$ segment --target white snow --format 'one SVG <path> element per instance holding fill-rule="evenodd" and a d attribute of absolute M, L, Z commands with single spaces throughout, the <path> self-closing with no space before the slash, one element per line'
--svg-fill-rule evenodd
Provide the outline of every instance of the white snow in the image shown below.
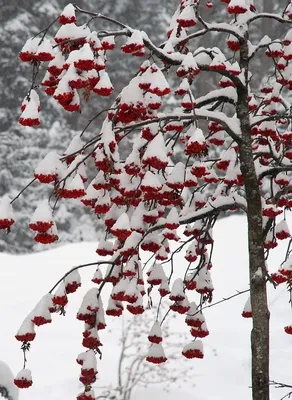
<path fill-rule="evenodd" d="M 47 200 L 44 200 L 40 202 L 37 208 L 34 212 L 31 218 L 30 223 L 35 223 L 39 221 L 53 222 L 52 211 L 50 206 Z"/>
<path fill-rule="evenodd" d="M 75 10 L 74 6 L 71 3 L 66 6 L 65 7 L 62 12 L 61 15 L 68 18 L 73 17 L 75 17 Z"/>
<path fill-rule="evenodd" d="M 12 399 L 13 400 L 18 400 L 19 396 L 18 397 L 19 392 L 18 388 L 15 386 L 13 381 L 14 379 L 12 372 L 7 364 L 0 360 L 0 386 L 5 387 Z M 0 398 L 2 398 L 1 394 L 0 393 Z"/>
<path fill-rule="evenodd" d="M 76 39 L 83 38 L 87 37 L 90 33 L 90 29 L 85 25 L 80 26 L 76 26 L 75 23 L 68 23 L 70 24 L 63 25 L 61 26 L 55 36 L 55 40 L 60 40 L 58 41 L 69 39 Z"/>
<path fill-rule="evenodd" d="M 11 200 L 8 195 L 4 195 L 1 199 L 0 197 L 0 219 L 16 220 L 15 219 L 15 218 L 13 210 L 11 203 Z"/>
<path fill-rule="evenodd" d="M 219 397 L 228 400 L 242 400 L 251 399 L 250 378 L 250 349 L 249 344 L 251 325 L 251 320 L 242 318 L 241 313 L 246 301 L 246 294 L 203 311 L 211 334 L 203 339 L 204 347 L 204 360 L 189 360 L 190 366 L 194 369 L 192 382 L 196 389 L 186 383 L 166 393 L 160 391 L 159 386 L 147 389 L 138 389 L 134 398 L 145 400 L 151 396 L 159 396 L 159 400 L 174 400 L 179 396 L 185 400 L 194 400 L 194 389 L 196 394 L 196 400 L 211 400 Z M 21 323 L 38 301 L 56 282 L 62 275 L 74 266 L 96 260 L 96 243 L 71 244 L 55 249 L 30 255 L 16 256 L 0 253 L 0 261 L 2 266 L 0 300 L 1 330 L 0 355 L 2 360 L 8 364 L 15 373 L 22 368 L 22 354 L 19 343 L 14 337 Z M 83 286 L 74 294 L 70 295 L 66 316 L 52 315 L 52 323 L 37 328 L 37 336 L 28 355 L 28 368 L 32 370 L 34 381 L 32 388 L 21 391 L 21 400 L 70 400 L 83 390 L 78 381 L 80 368 L 75 360 L 82 349 L 81 345 L 83 324 L 76 320 L 76 314 L 84 294 L 93 286 L 91 279 L 96 267 L 92 267 L 80 269 Z M 214 285 L 214 302 L 248 288 L 246 225 L 245 218 L 238 216 L 232 216 L 227 219 L 221 220 L 214 227 L 215 246 L 213 255 L 211 272 Z M 271 379 L 291 384 L 292 352 L 292 337 L 284 332 L 283 327 L 291 323 L 291 310 L 288 302 L 290 297 L 284 284 L 276 289 L 269 287 L 269 300 L 271 315 Z M 105 317 L 110 331 L 101 331 L 102 350 L 103 354 L 102 360 L 98 360 L 98 380 L 94 386 L 97 397 L 101 391 L 98 387 L 108 385 L 115 377 L 114 372 L 118 356 L 118 340 L 120 336 L 120 322 L 118 318 Z M 272 272 L 277 270 L 285 255 L 286 245 L 283 240 L 272 252 L 269 268 Z M 179 253 L 175 258 L 175 279 L 180 274 L 185 263 L 184 254 Z M 177 316 L 176 331 L 188 332 L 183 316 Z M 286 394 L 286 390 L 271 388 L 273 400 L 279 399 Z M 291 228 L 292 219 L 286 218 Z M 190 291 L 189 297 L 192 301 L 194 296 Z"/>

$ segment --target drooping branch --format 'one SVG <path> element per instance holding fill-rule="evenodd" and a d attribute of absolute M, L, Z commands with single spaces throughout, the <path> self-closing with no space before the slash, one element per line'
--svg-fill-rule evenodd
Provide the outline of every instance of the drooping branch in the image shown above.
<path fill-rule="evenodd" d="M 252 50 L 249 55 L 249 61 L 251 61 L 257 53 L 259 51 L 262 49 L 266 49 L 267 48 L 271 45 L 277 43 L 281 43 L 281 41 L 277 40 L 268 40 L 270 41 L 266 41 L 263 43 L 260 42 L 258 45 L 253 47 Z"/>
<path fill-rule="evenodd" d="M 206 95 L 199 98 L 195 99 L 195 103 L 196 107 L 201 108 L 213 103 L 218 102 L 226 104 L 230 104 L 234 106 L 236 105 L 236 102 L 234 98 L 228 96 L 228 95 L 224 89 L 219 89 L 221 90 L 214 90 L 209 93 Z"/>
<path fill-rule="evenodd" d="M 26 190 L 27 189 L 36 181 L 36 178 L 32 179 L 17 195 L 11 200 L 11 204 L 19 198 Z"/>
<path fill-rule="evenodd" d="M 75 8 L 76 11 L 82 14 L 84 14 L 92 16 L 96 18 L 105 20 L 121 27 L 127 30 L 130 30 L 130 28 L 125 24 L 110 17 L 104 15 L 100 13 L 93 12 L 86 10 L 83 9 L 76 4 L 73 4 Z"/>
<path fill-rule="evenodd" d="M 269 168 L 258 175 L 258 178 L 259 180 L 266 176 L 274 176 L 278 174 L 278 173 L 285 172 L 291 172 L 292 170 L 292 166 L 275 166 L 277 167 L 273 167 Z"/>
<path fill-rule="evenodd" d="M 109 264 L 110 265 L 114 265 L 114 261 L 98 261 L 96 262 L 88 263 L 86 264 L 82 264 L 78 266 L 74 267 L 65 273 L 55 284 L 49 291 L 49 293 L 52 293 L 60 283 L 64 281 L 64 279 L 74 271 L 80 269 L 85 268 L 91 266 L 105 265 Z"/>
<path fill-rule="evenodd" d="M 279 16 L 281 15 L 270 13 L 259 13 L 255 15 L 247 20 L 247 24 L 249 25 L 255 21 L 259 20 L 260 19 L 272 19 L 284 24 L 291 24 L 292 22 L 292 20 Z"/>
<path fill-rule="evenodd" d="M 250 291 L 250 289 L 246 289 L 242 291 L 238 291 L 234 294 L 230 296 L 222 298 L 222 299 L 216 302 L 209 304 L 206 305 L 201 308 L 201 310 L 203 310 L 207 308 L 210 308 L 222 303 L 230 300 L 234 298 L 243 294 L 251 292 Z M 196 314 L 192 314 L 195 315 L 202 311 L 198 311 Z"/>
<path fill-rule="evenodd" d="M 224 204 L 218 205 L 214 202 L 213 204 L 209 202 L 209 204 L 185 217 L 182 217 L 179 219 L 180 225 L 186 225 L 205 218 L 209 218 L 213 216 L 217 215 L 221 212 L 225 212 L 231 210 L 235 208 L 243 210 L 245 212 L 247 211 L 245 199 L 240 196 L 236 196 L 236 198 L 224 198 Z M 143 237 L 144 238 L 149 234 L 160 229 L 164 229 L 164 225 L 155 225 L 151 227 Z M 241 197 L 241 199 L 238 198 Z"/>
<path fill-rule="evenodd" d="M 237 118 L 235 117 L 230 118 L 226 116 L 223 112 L 206 110 L 207 109 L 197 109 L 195 108 L 192 113 L 188 114 L 184 113 L 172 113 L 168 115 L 140 122 L 128 124 L 127 126 L 120 128 L 114 129 L 115 133 L 122 133 L 128 130 L 133 128 L 137 129 L 151 124 L 163 122 L 178 121 L 190 121 L 200 120 L 213 121 L 218 123 L 222 125 L 231 138 L 237 142 L 237 143 L 241 141 L 241 134 Z"/>
<path fill-rule="evenodd" d="M 209 65 L 200 64 L 200 62 L 198 65 L 201 71 L 209 72 L 218 74 L 231 80 L 234 84 L 237 89 L 239 88 L 243 88 L 244 86 L 243 82 L 242 81 L 239 77 L 231 73 L 226 70 L 219 70 L 221 71 L 216 70 L 212 70 Z"/>
<path fill-rule="evenodd" d="M 170 65 L 180 65 L 182 60 L 183 60 L 183 56 L 179 57 L 173 57 L 154 44 L 144 32 L 143 37 L 145 46 L 157 57 L 162 61 L 166 62 Z M 104 15 L 100 13 L 96 13 L 81 9 L 78 5 L 74 4 L 75 8 L 78 12 L 85 14 L 90 15 L 96 18 L 108 21 L 119 26 L 124 29 L 124 33 L 122 30 L 119 34 L 120 35 L 124 34 L 126 36 L 130 36 L 133 31 L 133 29 L 127 25 L 110 17 Z"/>
<path fill-rule="evenodd" d="M 290 112 L 289 114 L 285 113 L 276 113 L 278 114 L 267 116 L 253 116 L 251 119 L 251 128 L 262 123 L 262 122 L 271 121 L 276 121 L 288 119 L 286 120 L 291 121 L 292 117 L 292 115 Z"/>

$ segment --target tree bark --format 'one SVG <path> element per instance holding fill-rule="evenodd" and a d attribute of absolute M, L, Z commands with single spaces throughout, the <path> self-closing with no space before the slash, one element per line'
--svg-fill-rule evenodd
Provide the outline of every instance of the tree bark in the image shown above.
<path fill-rule="evenodd" d="M 247 205 L 248 237 L 249 257 L 250 294 L 252 311 L 252 316 L 253 323 L 251 335 L 252 369 L 252 396 L 253 400 L 269 400 L 269 313 L 267 301 L 266 284 L 266 272 L 264 252 L 264 244 L 262 220 L 262 216 L 261 195 L 259 187 L 253 159 L 252 142 L 250 132 L 250 126 L 248 102 L 248 53 L 247 36 L 245 42 L 241 47 L 240 58 L 240 66 L 245 72 L 245 85 L 238 89 L 238 94 L 237 115 L 239 119 L 242 133 L 242 140 L 239 145 L 239 152 L 241 164 L 241 170 L 245 186 Z"/>

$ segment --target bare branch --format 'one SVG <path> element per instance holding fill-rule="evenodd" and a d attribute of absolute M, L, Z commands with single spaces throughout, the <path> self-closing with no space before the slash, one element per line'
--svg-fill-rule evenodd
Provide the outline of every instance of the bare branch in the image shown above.
<path fill-rule="evenodd" d="M 247 22 L 249 24 L 250 24 L 255 21 L 261 19 L 272 19 L 284 24 L 287 23 L 287 24 L 291 24 L 292 22 L 292 20 L 282 17 L 277 14 L 267 13 L 259 13 L 254 16 L 250 18 Z"/>
<path fill-rule="evenodd" d="M 292 166 L 278 166 L 276 167 L 272 167 L 264 171 L 258 175 L 259 180 L 266 176 L 274 176 L 279 173 L 284 172 L 292 171 Z"/>
<path fill-rule="evenodd" d="M 71 273 L 76 270 L 83 268 L 89 267 L 90 266 L 107 265 L 107 264 L 114 265 L 114 261 L 98 261 L 96 262 L 95 262 L 84 264 L 74 267 L 63 275 L 57 282 L 50 290 L 49 293 L 52 293 L 57 286 Z"/>

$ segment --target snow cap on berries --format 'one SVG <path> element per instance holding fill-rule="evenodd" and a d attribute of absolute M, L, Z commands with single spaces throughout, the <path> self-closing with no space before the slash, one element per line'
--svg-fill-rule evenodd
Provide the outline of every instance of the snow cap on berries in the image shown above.
<path fill-rule="evenodd" d="M 119 216 L 119 217 L 112 227 L 111 230 L 111 231 L 114 235 L 118 237 L 119 240 L 124 240 L 128 238 L 131 234 L 131 229 L 130 225 L 129 216 L 124 212 L 123 214 Z"/>
<path fill-rule="evenodd" d="M 242 312 L 242 317 L 247 318 L 252 318 L 252 310 L 251 306 L 250 297 L 249 297 L 245 304 L 244 308 Z"/>
<path fill-rule="evenodd" d="M 121 254 L 122 255 L 126 257 L 133 256 L 134 254 L 138 254 L 138 249 L 142 238 L 142 234 L 138 232 L 134 231 L 132 231 L 130 235 L 126 240 L 120 252 Z"/>
<path fill-rule="evenodd" d="M 202 130 L 198 128 L 190 127 L 188 131 L 187 130 L 187 135 L 191 137 L 190 138 L 187 143 L 185 153 L 188 155 L 196 155 L 201 154 L 207 150 L 207 146 L 204 135 Z"/>
<path fill-rule="evenodd" d="M 167 361 L 167 359 L 165 355 L 164 350 L 160 342 L 158 345 L 157 343 L 153 343 L 148 351 L 147 355 L 146 356 L 146 361 L 151 362 L 149 363 L 159 364 L 163 363 Z"/>
<path fill-rule="evenodd" d="M 95 393 L 93 389 L 91 389 L 91 390 L 83 392 L 79 394 L 78 393 L 77 400 L 96 400 L 96 398 Z"/>
<path fill-rule="evenodd" d="M 144 44 L 143 37 L 141 31 L 137 30 L 133 30 L 132 34 L 131 35 L 123 46 L 121 46 L 121 50 L 125 53 L 132 53 L 140 52 L 144 53 Z"/>
<path fill-rule="evenodd" d="M 110 297 L 108 302 L 108 306 L 106 312 L 107 315 L 112 316 L 118 317 L 122 315 L 123 311 L 123 307 L 121 303 L 117 301 L 114 300 Z"/>
<path fill-rule="evenodd" d="M 137 299 L 134 303 L 130 304 L 127 304 L 127 309 L 131 314 L 135 315 L 139 315 L 143 313 L 144 313 L 143 299 L 141 294 L 140 291 L 137 291 Z"/>
<path fill-rule="evenodd" d="M 38 93 L 33 89 L 30 90 L 30 91 L 24 99 L 21 105 L 21 111 L 24 111 L 31 98 L 32 98 L 35 104 L 37 105 L 38 109 L 40 109 L 40 101 Z"/>
<path fill-rule="evenodd" d="M 177 278 L 174 282 L 172 287 L 170 297 L 169 295 L 170 300 L 175 301 L 180 301 L 184 300 L 186 296 L 185 296 L 183 288 L 183 282 L 181 278 Z"/>
<path fill-rule="evenodd" d="M 175 229 L 179 227 L 179 216 L 178 212 L 176 208 L 172 208 L 168 214 L 166 218 L 165 227 L 168 229 Z"/>
<path fill-rule="evenodd" d="M 291 278 L 290 277 L 292 273 L 292 256 L 289 256 L 286 261 L 279 267 L 279 273 L 289 278 Z"/>
<path fill-rule="evenodd" d="M 27 342 L 33 341 L 36 335 L 34 327 L 34 323 L 31 320 L 30 316 L 29 316 L 25 318 L 25 319 L 18 330 L 16 335 L 15 336 L 18 341 Z"/>
<path fill-rule="evenodd" d="M 73 5 L 70 3 L 64 8 L 59 17 L 59 23 L 63 25 L 71 23 L 76 23 L 77 21 L 75 13 L 75 9 Z"/>
<path fill-rule="evenodd" d="M 53 224 L 48 230 L 43 232 L 39 232 L 34 236 L 34 240 L 39 243 L 44 244 L 50 244 L 55 243 L 58 239 L 58 232 L 55 223 L 53 223 Z"/>
<path fill-rule="evenodd" d="M 60 160 L 60 156 L 55 152 L 53 151 L 48 153 L 45 157 L 38 165 L 35 170 L 34 175 L 41 183 L 51 183 L 55 181 L 59 175 L 59 174 L 63 172 L 65 168 Z"/>
<path fill-rule="evenodd" d="M 131 304 L 136 303 L 139 297 L 140 297 L 140 293 L 138 291 L 138 282 L 137 278 L 132 278 L 126 287 L 124 296 L 124 300 Z"/>
<path fill-rule="evenodd" d="M 94 287 L 90 289 L 89 289 L 84 296 L 80 307 L 79 312 L 81 312 L 85 310 L 93 312 L 98 312 L 100 305 L 98 299 L 99 292 L 98 288 Z"/>
<path fill-rule="evenodd" d="M 230 0 L 230 1 L 227 8 L 228 13 L 233 14 L 242 14 L 247 12 L 249 8 L 248 8 L 246 0 Z"/>
<path fill-rule="evenodd" d="M 14 384 L 19 388 L 29 388 L 32 384 L 32 378 L 31 371 L 28 369 L 21 369 L 23 370 L 19 371 L 14 380 Z"/>
<path fill-rule="evenodd" d="M 150 92 L 157 95 L 158 96 L 164 96 L 170 93 L 170 87 L 164 75 L 160 69 L 154 64 L 152 66 L 153 71 L 151 75 L 151 83 L 149 89 Z"/>
<path fill-rule="evenodd" d="M 159 292 L 161 297 L 164 297 L 170 293 L 170 290 L 167 280 L 163 280 L 160 285 L 159 289 L 158 290 Z"/>
<path fill-rule="evenodd" d="M 65 151 L 64 154 L 65 157 L 66 155 L 66 160 L 69 165 L 75 158 L 76 156 L 77 155 L 73 153 L 79 153 L 77 152 L 81 151 L 83 145 L 81 140 L 80 135 L 75 135 L 72 139 L 69 145 Z"/>
<path fill-rule="evenodd" d="M 62 188 L 62 184 L 58 189 L 58 193 L 61 198 L 65 198 L 74 199 L 82 197 L 86 194 L 81 176 L 78 174 L 74 175 L 76 176 L 68 176 L 66 179 L 65 184 Z"/>
<path fill-rule="evenodd" d="M 37 47 L 35 56 L 38 60 L 43 62 L 52 61 L 55 57 L 52 45 L 50 39 L 46 38 L 43 38 L 41 43 Z"/>
<path fill-rule="evenodd" d="M 191 5 L 187 5 L 181 12 L 177 18 L 177 22 L 183 27 L 186 28 L 194 26 L 197 22 L 195 14 L 194 7 Z"/>
<path fill-rule="evenodd" d="M 152 343 L 158 343 L 162 342 L 162 332 L 161 327 L 158 321 L 156 321 L 153 325 L 150 331 L 148 336 L 148 340 Z"/>
<path fill-rule="evenodd" d="M 31 218 L 29 225 L 30 229 L 31 229 L 38 232 L 44 232 L 51 228 L 54 224 L 54 220 L 52 215 L 52 211 L 50 206 L 47 200 L 43 200 L 45 201 L 40 202 L 38 206 L 34 212 Z"/>
<path fill-rule="evenodd" d="M 291 237 L 290 231 L 286 220 L 284 218 L 283 220 L 276 224 L 275 232 L 276 238 L 280 239 L 281 240 Z"/>
<path fill-rule="evenodd" d="M 84 25 L 77 26 L 73 21 L 72 23 L 68 23 L 60 27 L 55 36 L 54 39 L 56 43 L 60 43 L 67 40 L 76 40 L 82 38 L 86 38 L 90 33 L 90 29 L 88 26 Z"/>
<path fill-rule="evenodd" d="M 183 347 L 182 353 L 185 357 L 189 359 L 194 358 L 200 358 L 200 359 L 204 357 L 203 349 L 203 345 L 202 341 L 197 339 L 198 340 L 193 341 Z"/>
<path fill-rule="evenodd" d="M 0 230 L 3 229 L 8 229 L 14 224 L 15 220 L 15 218 L 11 202 L 11 200 L 7 194 L 0 199 Z"/>
<path fill-rule="evenodd" d="M 182 162 L 177 162 L 179 163 L 176 163 L 171 172 L 167 177 L 166 184 L 168 186 L 173 189 L 183 189 L 184 186 L 185 166 Z"/>
<path fill-rule="evenodd" d="M 111 81 L 107 72 L 103 72 L 101 73 L 100 74 L 100 79 L 93 89 L 93 91 L 97 94 L 101 96 L 110 96 L 112 93 L 114 89 L 112 85 Z"/>
<path fill-rule="evenodd" d="M 160 263 L 155 263 L 151 268 L 147 282 L 152 285 L 161 285 L 162 282 L 166 280 L 166 276 L 162 266 Z"/>
<path fill-rule="evenodd" d="M 142 191 L 151 192 L 158 192 L 160 189 L 161 191 L 162 186 L 158 178 L 155 174 L 148 170 L 142 180 L 141 185 L 141 189 Z"/>
<path fill-rule="evenodd" d="M 53 303 L 55 306 L 59 306 L 63 307 L 68 303 L 68 299 L 67 296 L 64 282 L 61 282 L 55 292 L 52 298 Z"/>
<path fill-rule="evenodd" d="M 164 139 L 163 138 L 162 133 L 158 133 L 155 137 L 148 145 L 144 154 L 142 161 L 144 164 L 152 166 L 153 168 L 160 169 L 164 169 L 167 167 L 168 163 L 167 151 L 165 145 Z"/>
<path fill-rule="evenodd" d="M 64 279 L 65 289 L 67 294 L 75 292 L 81 285 L 81 277 L 79 272 L 78 269 L 75 269 L 67 275 Z"/>
<path fill-rule="evenodd" d="M 31 320 L 34 324 L 38 326 L 43 325 L 49 323 L 51 323 L 51 317 L 50 308 L 53 307 L 52 296 L 49 292 L 48 294 L 44 295 L 30 314 Z"/>
<path fill-rule="evenodd" d="M 40 124 L 39 109 L 39 102 L 37 102 L 35 98 L 31 96 L 31 98 L 29 95 L 27 102 L 23 111 L 19 119 L 19 123 L 24 126 L 31 126 L 29 127 L 41 125 Z"/>

